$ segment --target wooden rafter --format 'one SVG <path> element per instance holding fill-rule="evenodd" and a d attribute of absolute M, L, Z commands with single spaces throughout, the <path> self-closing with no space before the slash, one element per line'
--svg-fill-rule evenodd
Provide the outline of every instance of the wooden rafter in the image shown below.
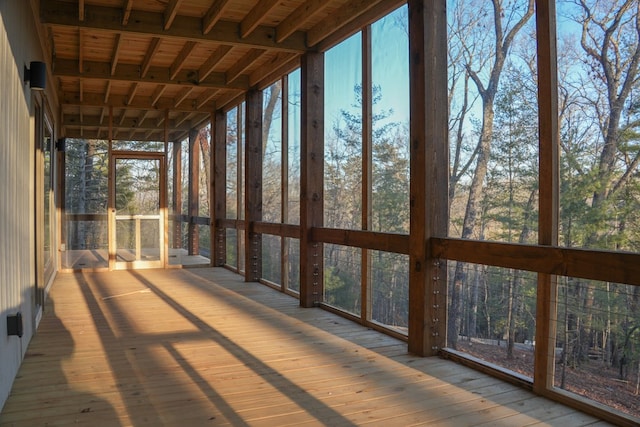
<path fill-rule="evenodd" d="M 78 69 L 81 73 L 82 72 L 84 63 L 84 31 L 81 29 L 79 29 L 78 34 Z"/>
<path fill-rule="evenodd" d="M 82 116 L 78 115 L 63 115 L 63 125 L 69 127 L 78 127 L 81 125 L 90 128 L 96 128 L 104 125 L 104 114 L 96 116 Z M 140 117 L 120 117 L 116 127 L 124 128 L 137 128 L 141 130 L 157 130 L 157 124 L 147 119 L 149 113 L 145 113 Z M 189 130 L 188 126 L 179 126 L 174 120 L 169 120 L 169 126 L 172 130 L 179 131 L 187 131 Z"/>
<path fill-rule="evenodd" d="M 62 94 L 60 102 L 64 106 L 101 107 L 107 107 L 112 106 L 116 108 L 128 107 L 132 109 L 143 110 L 148 110 L 169 109 L 173 111 L 194 112 L 200 111 L 190 103 L 185 103 L 175 106 L 173 97 L 162 97 L 162 91 L 167 88 L 161 85 L 156 88 L 156 90 L 152 96 L 136 96 L 131 104 L 127 106 L 127 96 L 123 95 L 111 95 L 108 103 L 104 103 L 103 94 L 85 93 L 81 101 L 79 93 L 66 92 Z M 232 92 L 234 97 L 243 92 L 238 91 Z M 214 106 L 204 106 L 208 109 Z M 153 102 L 156 97 L 157 99 Z"/>
<path fill-rule="evenodd" d="M 133 0 L 125 0 L 122 11 L 122 25 L 124 26 L 128 25 L 128 23 L 130 16 L 133 4 Z"/>
<path fill-rule="evenodd" d="M 215 89 L 212 89 L 207 91 L 196 100 L 196 106 L 199 110 L 203 107 L 219 93 L 219 90 Z"/>
<path fill-rule="evenodd" d="M 104 94 L 104 103 L 107 104 L 109 99 L 111 88 L 111 86 L 112 84 L 110 80 L 106 82 L 106 84 Z"/>
<path fill-rule="evenodd" d="M 144 77 L 140 76 L 140 67 L 132 64 L 120 64 L 116 73 L 111 76 L 111 63 L 106 63 L 85 61 L 83 72 L 78 72 L 76 62 L 72 60 L 56 59 L 54 63 L 54 75 L 61 77 L 81 78 L 100 80 L 111 80 L 116 81 L 161 84 L 180 86 L 196 86 L 212 88 L 248 89 L 248 78 L 239 78 L 239 72 L 231 82 L 227 80 L 227 75 L 222 73 L 212 73 L 204 80 L 198 81 L 196 77 L 198 71 L 184 70 L 178 73 L 174 79 L 169 79 L 170 69 L 161 67 L 150 67 L 148 74 Z M 245 70 L 250 64 L 242 64 L 241 71 Z"/>
<path fill-rule="evenodd" d="M 276 27 L 276 41 L 279 43 L 283 41 L 297 30 L 309 20 L 315 16 L 330 4 L 325 0 L 309 0 L 311 1 L 306 1 L 296 9 Z"/>
<path fill-rule="evenodd" d="M 143 60 L 141 68 L 141 77 L 145 77 L 148 71 L 151 64 L 151 61 L 157 52 L 160 46 L 161 42 L 161 37 L 153 37 Z"/>
<path fill-rule="evenodd" d="M 375 7 L 381 0 L 355 0 L 348 3 L 326 19 L 316 25 L 307 32 L 307 42 L 310 46 L 314 46 L 330 34 L 340 28 L 347 24 L 358 16 Z"/>
<path fill-rule="evenodd" d="M 174 104 L 177 105 L 181 104 L 191 93 L 194 89 L 194 87 L 186 87 L 182 89 L 181 90 L 174 99 Z"/>
<path fill-rule="evenodd" d="M 152 96 L 152 100 L 151 105 L 154 106 L 156 105 L 163 93 L 166 89 L 167 85 L 161 85 L 157 86 Z"/>
<path fill-rule="evenodd" d="M 114 75 L 116 70 L 119 55 L 122 41 L 122 34 L 118 33 L 116 36 L 112 55 L 111 66 L 111 75 Z"/>
<path fill-rule="evenodd" d="M 78 5 L 78 19 L 81 21 L 83 21 L 85 17 L 85 4 L 84 0 L 79 0 Z"/>
<path fill-rule="evenodd" d="M 216 65 L 232 50 L 232 46 L 222 45 L 213 53 L 209 57 L 203 64 L 200 68 L 198 72 L 198 77 L 199 81 L 206 79 L 213 70 Z"/>
<path fill-rule="evenodd" d="M 209 33 L 220 18 L 225 8 L 228 4 L 230 0 L 215 0 L 207 12 L 202 19 L 202 31 L 205 35 Z"/>
<path fill-rule="evenodd" d="M 247 70 L 250 66 L 262 56 L 266 51 L 261 49 L 252 49 L 248 52 L 229 69 L 226 74 L 226 83 L 230 84 L 238 79 L 243 72 Z"/>
<path fill-rule="evenodd" d="M 78 21 L 75 11 L 74 5 L 60 0 L 49 0 L 42 3 L 41 18 L 43 24 L 58 27 L 80 28 L 108 32 L 122 32 L 125 36 L 129 33 L 136 37 L 144 36 L 153 37 L 159 37 L 169 40 L 175 39 L 202 42 L 211 42 L 230 45 L 304 53 L 307 49 L 304 33 L 298 32 L 279 43 L 274 40 L 275 28 L 260 26 L 247 37 L 240 37 L 240 23 L 226 21 L 218 21 L 210 31 L 204 34 L 201 28 L 201 19 L 193 17 L 181 16 L 178 24 L 176 20 L 168 31 L 163 28 L 164 14 L 149 12 L 132 12 L 136 19 L 131 19 L 125 28 L 119 23 L 123 11 L 119 8 L 114 8 L 86 5 L 88 12 L 84 21 Z"/>
<path fill-rule="evenodd" d="M 180 52 L 176 57 L 170 68 L 170 79 L 172 80 L 176 78 L 177 74 L 181 71 L 184 66 L 185 61 L 197 46 L 197 43 L 192 41 L 187 41 Z"/>
<path fill-rule="evenodd" d="M 182 0 L 170 0 L 164 13 L 164 29 L 167 30 L 170 28 L 176 16 L 179 7 Z"/>
<path fill-rule="evenodd" d="M 245 17 L 240 24 L 240 33 L 241 37 L 245 38 L 260 25 L 267 15 L 281 0 L 260 0 Z"/>
<path fill-rule="evenodd" d="M 252 72 L 249 77 L 249 83 L 250 87 L 254 87 L 263 88 L 277 80 L 282 76 L 294 70 L 300 66 L 300 57 L 294 54 L 284 53 L 280 53 L 270 60 L 261 65 L 261 66 Z"/>
<path fill-rule="evenodd" d="M 138 127 L 142 127 L 144 122 L 147 118 L 150 112 L 148 111 L 150 110 L 144 110 L 138 119 Z"/>
<path fill-rule="evenodd" d="M 130 90 L 127 97 L 127 103 L 128 107 L 132 103 L 137 91 L 139 87 L 139 83 L 133 83 L 131 86 Z"/>

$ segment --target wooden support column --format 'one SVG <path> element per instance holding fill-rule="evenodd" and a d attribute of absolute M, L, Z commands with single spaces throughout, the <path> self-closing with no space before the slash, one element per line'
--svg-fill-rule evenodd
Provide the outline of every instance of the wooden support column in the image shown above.
<path fill-rule="evenodd" d="M 173 235 L 172 248 L 182 249 L 181 233 L 182 235 L 182 222 L 181 218 L 182 210 L 182 149 L 180 140 L 173 143 L 173 189 L 172 200 L 174 221 L 173 222 Z"/>
<path fill-rule="evenodd" d="M 246 102 L 246 121 L 245 132 L 246 136 L 245 165 L 245 249 L 244 253 L 245 259 L 245 281 L 259 281 L 262 276 L 262 234 L 254 232 L 254 223 L 262 220 L 262 163 L 263 159 L 262 146 L 262 125 L 263 91 L 253 90 L 247 93 Z"/>
<path fill-rule="evenodd" d="M 538 0 L 536 7 L 538 74 L 539 130 L 539 193 L 539 244 L 554 246 L 558 245 L 559 168 L 559 139 L 557 77 L 556 60 L 557 56 L 556 41 L 555 0 Z M 536 307 L 536 338 L 534 370 L 534 390 L 540 393 L 553 387 L 554 379 L 556 323 L 557 313 L 557 287 L 556 277 L 548 274 L 538 274 L 537 302 Z"/>
<path fill-rule="evenodd" d="M 289 131 L 289 84 L 288 75 L 285 75 L 281 81 L 282 88 L 281 117 L 281 192 L 281 222 L 286 225 L 289 221 Z M 286 236 L 281 236 L 281 262 L 280 266 L 281 270 L 281 290 L 286 291 L 289 287 L 289 240 Z"/>
<path fill-rule="evenodd" d="M 373 104 L 372 49 L 372 35 L 371 26 L 367 25 L 362 31 L 362 133 L 362 187 L 361 191 L 362 209 L 362 230 L 372 230 L 372 190 L 373 178 L 372 174 L 373 158 Z M 365 323 L 371 320 L 373 305 L 370 276 L 371 266 L 371 251 L 362 247 L 361 266 L 361 321 Z"/>
<path fill-rule="evenodd" d="M 324 53 L 310 53 L 303 55 L 301 63 L 301 174 L 300 203 L 300 227 L 301 231 L 300 248 L 300 306 L 305 307 L 311 307 L 319 304 L 323 298 L 323 245 L 318 242 L 314 242 L 312 238 L 312 227 L 323 227 L 324 142 Z"/>
<path fill-rule="evenodd" d="M 447 109 L 441 107 L 447 105 L 447 43 L 446 0 L 409 0 L 410 94 L 410 211 L 411 219 L 409 245 L 410 256 L 409 312 L 408 350 L 420 356 L 434 355 L 446 344 L 446 296 L 447 282 L 445 262 L 432 258 L 428 243 L 431 237 L 446 237 L 448 222 L 448 134 Z"/>
<path fill-rule="evenodd" d="M 224 266 L 226 263 L 226 231 L 225 227 L 221 225 L 223 220 L 226 219 L 226 162 L 227 152 L 226 148 L 227 118 L 226 114 L 222 111 L 217 111 L 212 117 L 211 121 L 212 123 L 213 147 L 210 151 L 212 158 L 210 164 L 213 166 L 211 188 L 211 200 L 210 204 L 213 208 L 211 214 L 211 229 L 213 230 L 211 254 L 211 259 L 214 266 Z"/>
<path fill-rule="evenodd" d="M 188 197 L 189 201 L 188 206 L 188 215 L 189 219 L 188 230 L 188 255 L 199 255 L 199 240 L 198 227 L 196 223 L 196 218 L 199 213 L 199 187 L 200 173 L 199 162 L 200 150 L 199 131 L 192 129 L 189 133 L 189 173 L 188 184 L 189 188 Z"/>

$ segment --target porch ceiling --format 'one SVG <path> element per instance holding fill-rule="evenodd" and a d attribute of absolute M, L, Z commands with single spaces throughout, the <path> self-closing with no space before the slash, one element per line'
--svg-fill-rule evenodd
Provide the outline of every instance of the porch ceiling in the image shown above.
<path fill-rule="evenodd" d="M 40 0 L 40 13 L 51 55 L 51 66 L 62 109 L 62 134 L 67 137 L 108 138 L 110 108 L 112 109 L 113 139 L 163 140 L 166 121 L 170 141 L 183 137 L 190 127 L 199 127 L 209 119 L 211 112 L 235 106 L 250 89 L 263 89 L 299 66 L 301 56 L 308 51 L 322 51 L 364 26 L 403 4 L 403 0 Z"/>

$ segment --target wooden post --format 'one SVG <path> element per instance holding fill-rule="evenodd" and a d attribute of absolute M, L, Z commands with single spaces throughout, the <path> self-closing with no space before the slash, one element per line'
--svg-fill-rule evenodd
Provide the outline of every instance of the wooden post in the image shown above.
<path fill-rule="evenodd" d="M 323 244 L 312 241 L 311 232 L 313 227 L 323 227 L 324 144 L 324 53 L 308 52 L 301 59 L 301 171 L 300 206 L 300 227 L 301 231 L 300 248 L 300 306 L 305 307 L 311 307 L 321 303 L 323 296 Z"/>
<path fill-rule="evenodd" d="M 262 147 L 262 121 L 263 91 L 252 90 L 247 93 L 246 104 L 246 121 L 245 132 L 246 136 L 245 165 L 245 248 L 245 281 L 259 281 L 262 276 L 262 237 L 260 233 L 254 232 L 254 223 L 262 220 L 262 162 L 263 158 Z"/>
<path fill-rule="evenodd" d="M 446 343 L 446 297 L 447 280 L 445 263 L 431 257 L 428 247 L 430 237 L 446 237 L 448 224 L 448 135 L 447 108 L 440 108 L 447 105 L 447 35 L 446 0 L 409 0 L 410 94 L 410 211 L 411 219 L 409 245 L 410 252 L 409 315 L 408 346 L 410 352 L 423 356 L 436 354 Z"/>
<path fill-rule="evenodd" d="M 182 222 L 181 218 L 182 210 L 182 148 L 180 140 L 173 143 L 173 186 L 172 203 L 174 208 L 173 235 L 172 247 L 178 249 L 182 248 L 182 242 L 181 238 L 182 230 Z"/>
<path fill-rule="evenodd" d="M 284 225 L 289 222 L 289 180 L 289 159 L 288 155 L 289 145 L 289 105 L 288 101 L 289 95 L 289 86 L 288 74 L 281 79 L 282 90 L 281 107 L 281 221 Z M 286 291 L 289 287 L 289 240 L 286 236 L 281 236 L 281 261 L 280 265 L 281 277 L 281 290 Z"/>
<path fill-rule="evenodd" d="M 367 25 L 362 31 L 362 148 L 362 187 L 361 191 L 362 203 L 362 230 L 372 230 L 372 189 L 373 179 L 372 175 L 373 159 L 373 104 L 372 49 L 372 35 L 371 26 Z M 371 320 L 372 306 L 373 299 L 371 289 L 371 251 L 362 247 L 361 262 L 361 320 L 363 324 Z"/>
<path fill-rule="evenodd" d="M 539 160 L 540 164 L 539 177 L 539 244 L 554 246 L 558 244 L 559 169 L 559 130 L 556 57 L 557 59 L 555 17 L 555 0 L 538 0 L 536 8 L 538 75 L 539 129 Z M 554 386 L 556 321 L 557 317 L 557 286 L 556 277 L 548 274 L 538 274 L 537 302 L 536 307 L 536 338 L 534 370 L 534 391 L 541 392 Z"/>
<path fill-rule="evenodd" d="M 199 177 L 200 173 L 199 162 L 200 149 L 199 140 L 199 131 L 191 129 L 189 133 L 189 175 L 188 182 L 189 188 L 188 197 L 189 201 L 188 206 L 188 215 L 189 219 L 188 230 L 188 255 L 199 255 L 199 239 L 198 228 L 196 223 L 196 219 L 199 213 Z"/>
<path fill-rule="evenodd" d="M 210 163 L 213 167 L 211 189 L 211 197 L 212 199 L 210 204 L 213 208 L 211 215 L 211 226 L 214 231 L 212 238 L 212 254 L 211 259 L 215 266 L 224 266 L 226 263 L 226 228 L 221 225 L 223 220 L 226 219 L 226 151 L 227 115 L 222 111 L 218 111 L 212 117 L 213 148 L 210 150 L 212 158 Z"/>

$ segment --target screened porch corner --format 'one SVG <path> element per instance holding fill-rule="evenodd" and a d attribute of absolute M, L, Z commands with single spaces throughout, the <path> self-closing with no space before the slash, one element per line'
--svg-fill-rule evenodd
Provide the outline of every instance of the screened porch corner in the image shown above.
<path fill-rule="evenodd" d="M 436 357 L 420 358 L 407 353 L 406 343 L 317 308 L 302 309 L 295 298 L 256 283 L 246 283 L 242 277 L 222 268 L 60 273 L 54 283 L 38 333 L 31 344 L 0 419 L 2 426 L 67 425 L 216 425 L 253 426 L 315 425 L 346 426 L 363 425 L 522 426 L 526 425 L 603 426 L 607 423 L 467 367 Z"/>

